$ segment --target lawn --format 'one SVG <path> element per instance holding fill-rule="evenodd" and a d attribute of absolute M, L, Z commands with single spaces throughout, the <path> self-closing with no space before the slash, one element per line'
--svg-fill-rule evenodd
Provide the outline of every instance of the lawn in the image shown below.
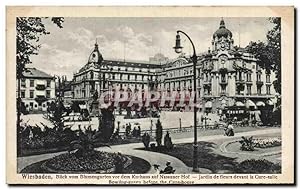
<path fill-rule="evenodd" d="M 214 150 L 219 147 L 219 142 L 215 143 L 211 142 L 198 142 L 198 168 L 205 168 L 210 170 L 214 173 L 281 173 L 281 166 L 278 164 L 274 164 L 266 160 L 245 160 L 241 162 L 237 162 L 237 158 L 225 156 Z M 184 162 L 187 166 L 192 167 L 193 165 L 193 143 L 186 143 L 184 144 L 176 144 L 172 150 L 167 150 L 163 148 L 157 149 L 152 149 L 151 151 L 159 152 L 173 156 L 179 159 Z"/>

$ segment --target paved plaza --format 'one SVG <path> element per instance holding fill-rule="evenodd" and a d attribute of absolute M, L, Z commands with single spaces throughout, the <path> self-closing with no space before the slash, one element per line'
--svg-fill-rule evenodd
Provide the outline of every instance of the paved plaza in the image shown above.
<path fill-rule="evenodd" d="M 193 126 L 193 112 L 175 112 L 161 111 L 160 119 L 164 129 L 175 128 L 180 128 L 179 119 L 181 119 L 181 127 L 188 127 Z M 124 115 L 116 115 L 115 122 L 116 127 L 119 120 L 120 124 L 120 132 L 125 132 L 125 123 L 131 123 L 132 127 L 136 126 L 140 126 L 142 130 L 150 130 L 151 126 L 151 119 L 152 121 L 152 129 L 155 130 L 155 125 L 157 121 L 157 118 L 151 118 L 129 119 L 124 119 Z M 30 114 L 26 115 L 22 115 L 21 118 L 23 122 L 33 126 L 39 125 L 43 129 L 42 123 L 46 125 L 52 129 L 53 125 L 50 121 L 46 119 L 44 114 Z M 82 126 L 86 126 L 91 125 L 93 130 L 98 128 L 98 117 L 92 117 L 91 121 L 77 121 L 65 122 L 65 126 L 71 126 L 72 130 L 77 130 L 79 125 Z M 213 114 L 209 114 L 208 116 L 211 120 L 207 122 L 207 125 L 212 124 L 216 121 L 218 121 L 219 117 Z M 198 113 L 197 115 L 198 121 L 201 117 L 201 113 Z"/>

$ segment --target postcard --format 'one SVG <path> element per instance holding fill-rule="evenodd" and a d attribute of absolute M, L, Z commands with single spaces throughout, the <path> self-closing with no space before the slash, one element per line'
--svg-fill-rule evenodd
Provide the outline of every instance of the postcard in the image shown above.
<path fill-rule="evenodd" d="M 119 7 L 7 6 L 6 11 L 6 51 L 6 84 L 7 112 L 6 135 L 6 171 L 8 184 L 54 184 L 159 185 L 238 184 L 294 184 L 295 170 L 295 102 L 294 7 L 222 7 L 180 6 L 158 7 L 145 6 Z"/>

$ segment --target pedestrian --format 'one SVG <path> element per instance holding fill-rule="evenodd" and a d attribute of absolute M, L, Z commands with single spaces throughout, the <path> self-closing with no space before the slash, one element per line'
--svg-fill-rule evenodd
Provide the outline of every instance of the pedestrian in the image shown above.
<path fill-rule="evenodd" d="M 137 137 L 140 137 L 141 135 L 141 128 L 142 127 L 138 126 L 137 133 Z"/>
<path fill-rule="evenodd" d="M 166 163 L 166 168 L 162 171 L 160 172 L 163 174 L 173 174 L 175 171 L 171 165 L 171 163 L 172 162 L 168 161 Z"/>
<path fill-rule="evenodd" d="M 133 137 L 137 137 L 137 128 L 135 126 L 134 129 L 133 129 L 131 134 L 132 134 Z"/>
<path fill-rule="evenodd" d="M 234 136 L 234 128 L 231 121 L 228 123 L 227 129 L 226 127 L 225 131 L 225 135 L 228 136 Z"/>

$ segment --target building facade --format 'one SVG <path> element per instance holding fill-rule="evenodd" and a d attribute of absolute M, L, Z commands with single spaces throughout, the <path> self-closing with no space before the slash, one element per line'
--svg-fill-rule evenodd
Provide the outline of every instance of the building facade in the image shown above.
<path fill-rule="evenodd" d="M 55 82 L 54 77 L 46 73 L 35 68 L 27 68 L 25 72 L 23 73 L 24 77 L 21 81 L 20 91 L 23 104 L 24 104 L 27 111 L 46 111 L 49 104 L 54 101 L 56 96 L 55 93 Z"/>
<path fill-rule="evenodd" d="M 275 79 L 275 73 L 261 68 L 257 63 L 258 60 L 245 49 L 240 47 L 234 46 L 234 42 L 232 32 L 226 28 L 223 18 L 220 22 L 220 26 L 212 36 L 211 49 L 206 52 L 199 55 L 196 68 L 197 93 L 202 100 L 205 107 L 214 110 L 226 107 L 235 106 L 253 108 L 267 104 L 274 104 L 275 92 L 273 82 Z M 190 58 L 182 56 L 175 60 L 163 65 L 162 72 L 160 76 L 161 80 L 161 87 L 170 90 L 191 90 L 193 86 L 193 64 Z"/>
<path fill-rule="evenodd" d="M 93 97 L 95 93 L 101 93 L 105 91 L 114 89 L 127 91 L 128 90 L 141 90 L 143 89 L 148 90 L 151 85 L 158 82 L 158 74 L 162 64 L 155 62 L 157 63 L 131 61 L 113 60 L 103 60 L 102 56 L 98 49 L 98 45 L 95 43 L 95 47 L 88 60 L 88 63 L 76 73 L 75 72 L 72 84 L 73 98 L 76 100 L 81 100 L 85 101 Z M 154 57 L 152 61 L 154 62 Z"/>
<path fill-rule="evenodd" d="M 208 109 L 213 111 L 222 108 L 234 106 L 252 108 L 254 109 L 267 104 L 273 104 L 275 92 L 273 85 L 275 78 L 275 74 L 271 71 L 260 68 L 254 56 L 248 53 L 246 49 L 235 46 L 231 30 L 226 28 L 224 20 L 222 19 L 218 28 L 212 37 L 211 48 L 207 52 L 197 55 L 196 78 L 196 92 L 199 98 L 203 101 L 203 105 Z M 89 57 L 87 64 L 76 73 L 74 74 L 73 85 L 73 95 L 74 99 L 87 100 L 92 97 L 95 91 L 102 92 L 111 89 L 151 90 L 166 91 L 170 92 L 175 91 L 186 91 L 187 94 L 193 90 L 193 64 L 191 59 L 187 56 L 181 55 L 177 59 L 171 60 L 159 54 L 151 58 L 146 62 L 114 60 L 103 60 L 102 56 L 98 49 L 98 45 L 95 43 L 95 48 Z"/>

